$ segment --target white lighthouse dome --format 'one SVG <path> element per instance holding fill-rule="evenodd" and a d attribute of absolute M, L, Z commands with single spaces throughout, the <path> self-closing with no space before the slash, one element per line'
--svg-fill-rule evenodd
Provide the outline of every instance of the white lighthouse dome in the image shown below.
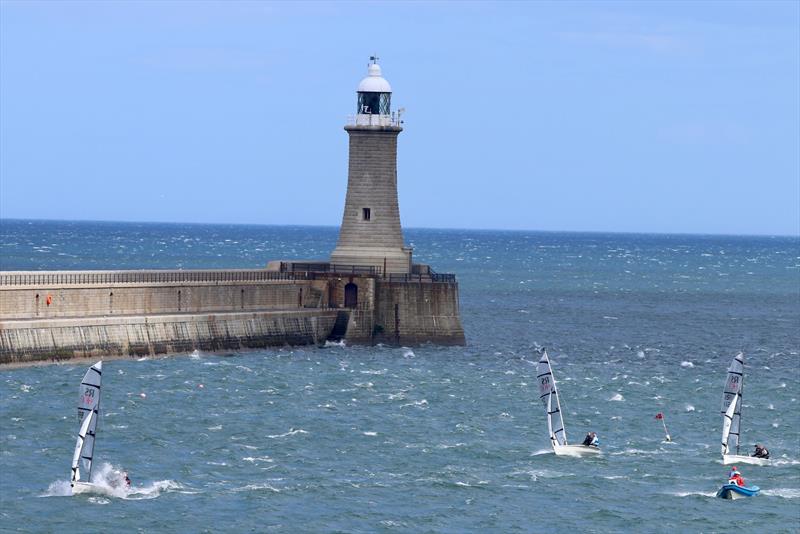
<path fill-rule="evenodd" d="M 387 80 L 382 77 L 381 68 L 376 62 L 369 65 L 368 72 L 368 76 L 362 79 L 358 86 L 357 92 L 387 93 L 391 93 L 391 87 Z"/>

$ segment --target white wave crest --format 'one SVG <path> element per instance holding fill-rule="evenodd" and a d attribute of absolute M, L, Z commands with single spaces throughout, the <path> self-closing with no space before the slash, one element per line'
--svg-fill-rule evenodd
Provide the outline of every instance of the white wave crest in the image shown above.
<path fill-rule="evenodd" d="M 233 492 L 254 491 L 258 491 L 265 490 L 276 493 L 280 493 L 281 490 L 272 486 L 268 484 L 251 484 L 241 487 L 230 490 Z"/>
<path fill-rule="evenodd" d="M 512 476 L 518 476 L 523 475 L 528 477 L 532 481 L 536 481 L 540 478 L 553 478 L 568 477 L 575 476 L 571 473 L 544 469 L 527 469 L 525 470 L 516 470 L 511 473 Z"/>
<path fill-rule="evenodd" d="M 60 496 L 71 496 L 72 493 L 69 481 L 64 480 L 57 480 L 59 481 L 52 482 L 44 493 L 40 495 L 41 497 Z"/>
<path fill-rule="evenodd" d="M 769 489 L 760 491 L 763 495 L 776 496 L 781 497 L 787 499 L 796 499 L 800 498 L 800 489 L 794 488 L 777 488 L 773 489 Z"/>
<path fill-rule="evenodd" d="M 685 368 L 693 368 L 694 366 L 694 364 L 692 362 L 688 361 L 682 361 L 680 365 Z"/>
<path fill-rule="evenodd" d="M 694 406 L 690 404 L 686 404 L 685 409 L 686 412 L 693 412 L 695 411 L 695 407 Z"/>
<path fill-rule="evenodd" d="M 612 396 L 612 397 L 607 400 L 611 401 L 624 401 L 624 397 L 619 393 L 617 393 Z"/>
<path fill-rule="evenodd" d="M 622 451 L 616 452 L 612 452 L 611 455 L 642 455 L 652 455 L 656 453 L 656 451 L 650 451 L 639 449 L 633 448 L 629 448 Z"/>
<path fill-rule="evenodd" d="M 401 405 L 400 408 L 409 407 L 427 408 L 428 404 L 428 402 L 426 399 L 422 399 L 422 400 L 409 403 Z"/>
<path fill-rule="evenodd" d="M 299 434 L 308 434 L 308 432 L 302 429 L 295 429 L 291 428 L 288 432 L 282 434 L 274 435 L 268 435 L 267 437 L 272 439 L 281 438 L 292 436 Z"/>
<path fill-rule="evenodd" d="M 716 492 L 687 491 L 682 492 L 668 492 L 665 494 L 680 497 L 696 496 L 711 497 L 716 497 Z"/>
<path fill-rule="evenodd" d="M 91 482 L 94 487 L 88 499 L 91 503 L 100 504 L 106 504 L 110 502 L 106 497 L 130 500 L 138 500 L 155 498 L 165 491 L 174 491 L 183 489 L 183 485 L 171 480 L 163 480 L 140 486 L 134 484 L 127 486 L 125 479 L 125 471 L 116 467 L 109 463 L 104 462 L 91 478 Z M 64 479 L 50 484 L 47 490 L 40 496 L 44 497 L 55 496 L 72 496 L 72 489 L 70 483 Z"/>
<path fill-rule="evenodd" d="M 260 462 L 267 462 L 271 463 L 275 461 L 274 460 L 267 456 L 263 456 L 259 457 L 244 457 L 243 460 L 251 463 Z"/>

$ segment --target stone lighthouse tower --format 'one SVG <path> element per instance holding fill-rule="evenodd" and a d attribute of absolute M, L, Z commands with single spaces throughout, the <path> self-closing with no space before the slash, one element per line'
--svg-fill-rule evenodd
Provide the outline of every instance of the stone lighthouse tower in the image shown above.
<path fill-rule="evenodd" d="M 376 57 L 372 57 L 367 76 L 358 84 L 356 113 L 345 127 L 349 135 L 349 159 L 348 182 L 344 211 L 337 245 L 331 256 L 331 264 L 373 267 L 380 273 L 411 273 L 412 249 L 404 247 L 399 212 L 397 186 L 397 138 L 402 129 L 399 115 L 391 111 L 391 86 L 383 76 Z"/>

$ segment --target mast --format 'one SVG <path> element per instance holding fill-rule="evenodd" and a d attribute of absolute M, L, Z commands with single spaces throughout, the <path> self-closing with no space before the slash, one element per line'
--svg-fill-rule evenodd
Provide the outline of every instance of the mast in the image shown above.
<path fill-rule="evenodd" d="M 739 455 L 739 451 L 741 439 L 742 425 L 743 398 L 744 374 L 744 358 L 742 358 L 742 373 L 740 386 L 739 391 L 739 416 L 737 432 L 737 445 L 736 454 Z"/>
<path fill-rule="evenodd" d="M 550 361 L 545 350 L 543 350 L 537 368 L 537 381 L 539 385 L 540 393 L 540 398 L 545 405 L 548 425 L 548 429 L 553 447 L 564 445 L 567 445 L 567 441 L 560 401 Z M 553 427 L 553 418 L 554 414 L 558 414 L 560 427 L 554 430 Z M 562 440 L 558 440 L 557 433 L 563 432 Z M 556 399 L 556 406 L 554 410 L 552 400 L 554 395 Z"/>
<path fill-rule="evenodd" d="M 558 391 L 556 381 L 552 372 L 552 367 L 551 370 L 551 378 L 553 382 L 553 395 L 555 395 L 558 412 L 561 425 L 561 430 L 563 433 L 564 446 L 568 445 L 568 441 L 566 433 L 565 425 L 563 419 L 563 414 L 560 402 L 560 396 L 558 395 Z M 550 365 L 549 358 L 548 359 L 548 365 Z"/>

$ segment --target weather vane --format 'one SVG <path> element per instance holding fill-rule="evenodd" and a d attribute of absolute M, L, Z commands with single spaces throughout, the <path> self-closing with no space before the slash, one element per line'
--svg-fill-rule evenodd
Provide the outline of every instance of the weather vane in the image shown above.
<path fill-rule="evenodd" d="M 376 55 L 378 54 L 373 54 L 375 55 L 370 56 L 370 60 L 374 63 L 372 64 L 376 64 L 379 59 L 380 58 Z"/>

